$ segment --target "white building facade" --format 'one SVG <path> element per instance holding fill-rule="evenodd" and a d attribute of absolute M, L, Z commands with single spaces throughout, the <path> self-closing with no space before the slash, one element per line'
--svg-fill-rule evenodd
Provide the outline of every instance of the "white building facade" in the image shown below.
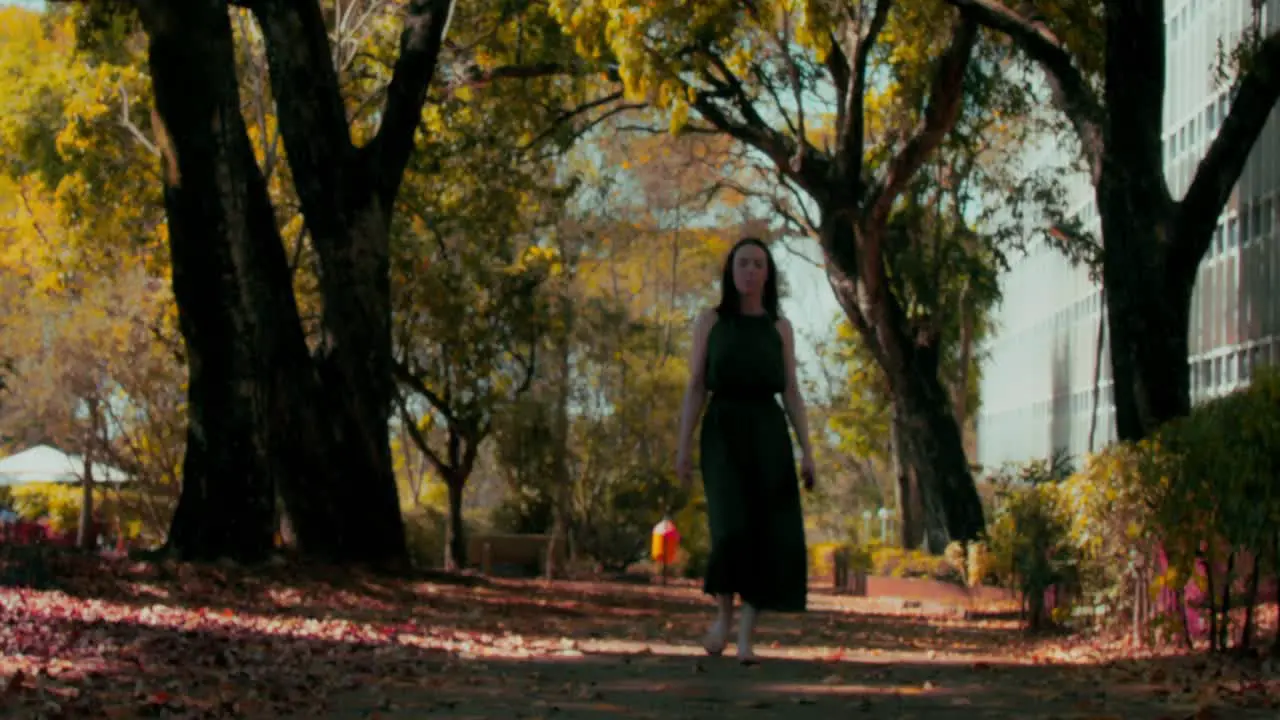
<path fill-rule="evenodd" d="M 1094 399 L 1097 342 L 1102 314 L 1101 293 L 1084 268 L 1073 267 L 1055 251 L 1038 246 L 1030 255 L 1019 259 L 1002 279 L 1003 300 L 996 313 L 997 332 L 988 347 L 982 382 L 982 406 L 978 420 L 978 462 L 988 469 L 1064 451 L 1075 460 L 1115 440 L 1109 359 L 1104 341 L 1096 413 Z M 1280 293 L 1280 238 L 1280 109 L 1275 109 L 1256 145 L 1220 221 L 1214 241 L 1200 268 L 1189 327 L 1192 400 L 1214 397 L 1247 383 L 1255 367 L 1280 362 Z M 1165 0 L 1168 53 L 1164 123 L 1165 171 L 1174 198 L 1182 196 L 1229 106 L 1228 89 L 1215 78 L 1219 46 L 1230 50 L 1253 20 L 1254 0 Z M 1099 231 L 1092 187 L 1082 178 L 1071 188 L 1083 218 L 1095 234 Z M 1260 11 L 1264 28 L 1280 28 L 1280 0 L 1264 0 Z"/>

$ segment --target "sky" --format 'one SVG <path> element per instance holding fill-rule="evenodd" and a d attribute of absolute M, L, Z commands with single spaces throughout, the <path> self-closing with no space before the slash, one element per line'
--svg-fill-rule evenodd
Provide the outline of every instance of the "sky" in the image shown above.
<path fill-rule="evenodd" d="M 815 371 L 816 354 L 812 342 L 813 338 L 828 338 L 833 335 L 840 308 L 828 283 L 824 270 L 813 263 L 821 261 L 816 240 L 794 239 L 789 241 L 790 250 L 778 248 L 773 252 L 780 274 L 788 285 L 788 295 L 781 300 L 783 315 L 789 319 L 795 330 L 797 363 L 811 372 Z M 809 258 L 798 257 L 802 252 Z"/>

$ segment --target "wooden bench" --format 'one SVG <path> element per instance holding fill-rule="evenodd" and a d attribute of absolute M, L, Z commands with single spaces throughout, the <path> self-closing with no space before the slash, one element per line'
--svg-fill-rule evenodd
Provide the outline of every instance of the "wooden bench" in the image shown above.
<path fill-rule="evenodd" d="M 548 550 L 551 537 L 545 534 L 476 534 L 468 539 L 467 557 L 473 566 L 478 566 L 483 574 L 492 575 L 496 572 L 500 575 L 534 576 L 542 574 L 545 570 Z M 566 554 L 563 542 L 556 552 L 557 567 L 563 567 Z"/>

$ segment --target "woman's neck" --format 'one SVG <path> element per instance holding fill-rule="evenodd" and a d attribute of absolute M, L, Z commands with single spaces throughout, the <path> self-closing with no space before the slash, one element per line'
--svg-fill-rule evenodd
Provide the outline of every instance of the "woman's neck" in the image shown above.
<path fill-rule="evenodd" d="M 739 310 L 741 314 L 755 316 L 764 315 L 765 311 L 762 299 L 758 296 L 741 296 Z"/>

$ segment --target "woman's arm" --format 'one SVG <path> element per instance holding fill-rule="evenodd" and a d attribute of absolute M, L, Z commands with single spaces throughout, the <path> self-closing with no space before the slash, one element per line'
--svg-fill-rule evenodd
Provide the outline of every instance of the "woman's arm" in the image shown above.
<path fill-rule="evenodd" d="M 682 456 L 687 456 L 691 448 L 693 433 L 705 405 L 707 390 L 705 385 L 707 341 L 712 327 L 716 319 L 716 311 L 708 309 L 700 313 L 695 323 L 693 343 L 689 364 L 690 375 L 683 399 L 679 431 L 679 451 Z"/>
<path fill-rule="evenodd" d="M 783 342 L 786 382 L 783 398 L 785 409 L 797 436 L 805 457 L 812 457 L 805 404 L 798 385 L 795 352 L 794 332 L 791 323 L 786 319 L 781 317 L 776 325 Z"/>

